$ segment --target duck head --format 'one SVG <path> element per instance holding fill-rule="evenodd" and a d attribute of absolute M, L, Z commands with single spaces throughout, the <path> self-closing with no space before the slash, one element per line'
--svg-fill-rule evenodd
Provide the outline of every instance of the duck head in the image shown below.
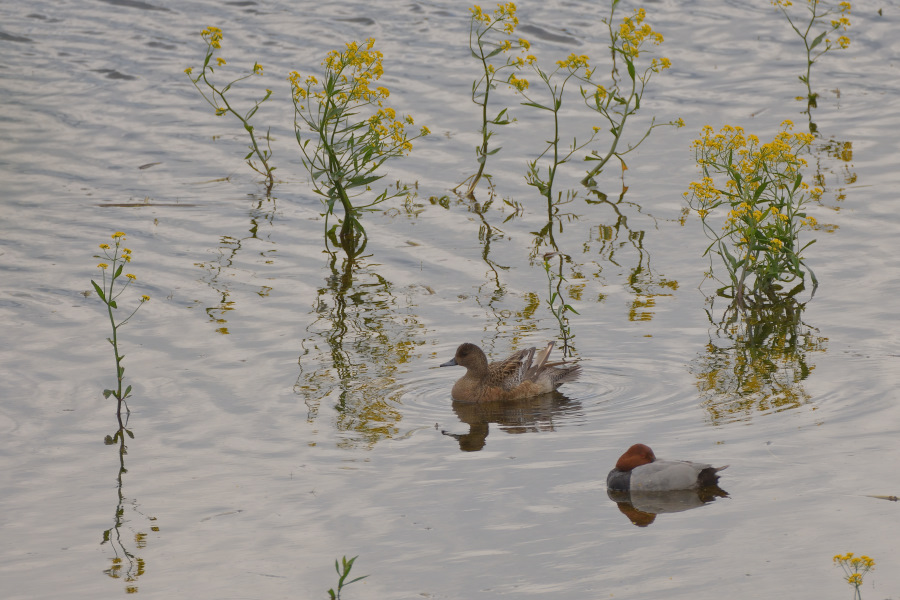
<path fill-rule="evenodd" d="M 630 471 L 637 467 L 651 463 L 657 459 L 649 446 L 642 444 L 633 444 L 619 459 L 614 467 L 620 471 Z"/>
<path fill-rule="evenodd" d="M 463 366 L 472 371 L 478 372 L 487 371 L 488 367 L 488 362 L 485 354 L 477 345 L 470 343 L 463 343 L 457 349 L 454 358 L 447 362 L 440 365 L 441 367 L 452 366 Z"/>

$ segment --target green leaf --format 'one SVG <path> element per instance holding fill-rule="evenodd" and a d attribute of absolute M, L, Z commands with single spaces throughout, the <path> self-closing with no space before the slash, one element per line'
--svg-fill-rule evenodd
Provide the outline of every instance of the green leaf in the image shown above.
<path fill-rule="evenodd" d="M 114 309 L 117 309 L 117 304 L 115 300 L 110 300 L 108 303 L 109 306 Z"/>
<path fill-rule="evenodd" d="M 534 102 L 523 102 L 522 105 L 535 107 L 536 108 L 551 111 L 552 113 L 552 109 L 546 106 L 541 105 Z"/>
<path fill-rule="evenodd" d="M 814 39 L 810 46 L 810 51 L 816 47 L 825 37 L 828 32 L 824 30 L 821 34 Z"/>
<path fill-rule="evenodd" d="M 106 300 L 105 294 L 98 284 L 95 281 L 91 280 L 91 282 L 94 288 L 101 300 L 105 302 Z"/>
<path fill-rule="evenodd" d="M 114 393 L 114 390 L 110 389 L 104 389 L 102 393 L 103 393 L 104 398 L 108 398 L 107 399 Z"/>

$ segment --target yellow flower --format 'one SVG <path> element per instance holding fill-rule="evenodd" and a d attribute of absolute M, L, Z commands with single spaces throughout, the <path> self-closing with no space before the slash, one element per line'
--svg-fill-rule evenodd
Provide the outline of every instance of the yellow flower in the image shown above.
<path fill-rule="evenodd" d="M 142 295 L 141 300 L 142 302 L 146 302 L 150 300 L 150 297 L 147 295 Z"/>
<path fill-rule="evenodd" d="M 137 279 L 135 275 L 131 274 L 126 274 L 126 276 L 129 280 L 133 281 Z"/>
<path fill-rule="evenodd" d="M 420 133 L 422 136 L 426 136 L 430 134 L 431 133 L 428 127 L 427 126 L 423 126 Z"/>
<path fill-rule="evenodd" d="M 110 247 L 109 245 L 104 243 L 105 244 L 101 244 L 98 246 L 102 249 L 110 249 Z"/>
<path fill-rule="evenodd" d="M 227 109 L 223 108 L 219 107 L 221 108 L 216 108 L 216 110 L 215 112 L 216 116 L 221 116 L 226 114 L 227 113 Z"/>
<path fill-rule="evenodd" d="M 258 63 L 254 63 L 253 69 L 253 73 L 260 75 L 263 75 L 263 66 Z"/>
<path fill-rule="evenodd" d="M 508 84 L 516 88 L 517 91 L 522 92 L 529 88 L 529 83 L 525 78 L 520 78 L 513 74 L 508 78 Z"/>
<path fill-rule="evenodd" d="M 192 74 L 192 67 L 189 67 L 184 70 L 185 74 L 190 75 Z"/>
<path fill-rule="evenodd" d="M 217 65 L 220 66 L 226 65 L 226 61 L 225 59 L 221 57 L 217 57 Z"/>
<path fill-rule="evenodd" d="M 108 268 L 108 264 L 104 263 L 100 263 L 96 266 L 98 266 L 98 268 L 104 269 Z"/>
<path fill-rule="evenodd" d="M 111 237 L 116 240 L 123 239 L 127 236 L 124 232 L 117 232 L 111 235 Z"/>
<path fill-rule="evenodd" d="M 529 50 L 530 48 L 530 43 L 527 39 L 520 38 L 519 41 L 520 47 L 524 48 L 525 50 Z"/>

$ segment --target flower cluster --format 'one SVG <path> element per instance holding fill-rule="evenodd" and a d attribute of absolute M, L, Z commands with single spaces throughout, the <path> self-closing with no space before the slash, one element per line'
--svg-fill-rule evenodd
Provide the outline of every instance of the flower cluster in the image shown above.
<path fill-rule="evenodd" d="M 221 48 L 221 41 L 223 38 L 223 34 L 220 28 L 210 26 L 202 31 L 201 35 L 212 48 L 219 49 Z"/>
<path fill-rule="evenodd" d="M 844 579 L 858 590 L 863 582 L 864 575 L 875 568 L 875 561 L 869 557 L 864 555 L 856 557 L 852 552 L 845 555 L 838 554 L 833 557 L 833 562 L 841 567 L 845 574 Z"/>
<path fill-rule="evenodd" d="M 132 259 L 132 249 L 123 246 L 126 236 L 125 232 L 116 232 L 110 236 L 114 241 L 114 248 L 106 243 L 100 244 L 99 248 L 103 250 L 104 258 L 112 263 L 114 272 L 113 279 L 120 276 L 125 263 L 130 263 Z M 124 274 L 127 280 L 124 287 L 137 279 L 136 275 L 129 273 Z M 96 266 L 105 272 L 111 266 L 106 262 L 101 262 Z M 149 301 L 150 297 L 146 295 L 142 295 L 141 302 Z"/>
<path fill-rule="evenodd" d="M 656 45 L 661 44 L 664 40 L 661 34 L 652 30 L 652 28 L 649 24 L 644 22 L 646 18 L 646 12 L 644 8 L 635 9 L 632 16 L 624 18 L 619 28 L 619 38 L 621 41 L 621 48 L 624 53 L 633 59 L 638 57 L 642 45 L 647 42 Z"/>
<path fill-rule="evenodd" d="M 486 30 L 498 26 L 505 33 L 512 34 L 520 21 L 516 16 L 517 6 L 511 2 L 506 4 L 499 3 L 493 14 L 485 13 L 480 6 L 474 5 L 470 10 L 473 20 L 480 22 Z M 528 45 L 527 41 L 521 40 L 525 44 L 521 44 L 527 49 Z"/>
<path fill-rule="evenodd" d="M 340 120 L 342 114 L 350 106 L 375 105 L 378 109 L 368 120 L 371 136 L 369 142 L 379 155 L 390 154 L 397 151 L 408 153 L 413 147 L 405 126 L 413 123 L 413 118 L 408 115 L 398 120 L 395 110 L 384 106 L 384 102 L 390 95 L 389 88 L 375 84 L 383 75 L 383 53 L 374 49 L 375 39 L 369 38 L 362 46 L 357 42 L 348 42 L 344 51 L 334 50 L 329 52 L 322 64 L 325 68 L 324 84 L 312 75 L 304 77 L 295 70 L 287 77 L 291 85 L 295 104 L 299 112 L 306 109 L 302 102 L 314 99 L 324 123 L 334 119 Z M 431 132 L 424 126 L 415 137 L 424 136 Z M 313 119 L 310 107 L 307 119 Z M 316 128 L 307 120 L 312 129 Z"/>
<path fill-rule="evenodd" d="M 803 205 L 810 200 L 818 200 L 823 192 L 820 188 L 810 188 L 802 179 L 801 170 L 807 163 L 799 154 L 814 141 L 812 134 L 792 132 L 793 122 L 785 120 L 772 142 L 762 143 L 756 135 L 746 134 L 743 128 L 726 125 L 717 133 L 709 126 L 703 127 L 700 137 L 691 144 L 704 177 L 691 183 L 684 195 L 690 207 L 700 216 L 716 250 L 725 260 L 735 286 L 742 286 L 748 273 L 754 274 L 759 285 L 771 291 L 771 286 L 795 278 L 803 279 L 802 259 L 798 236 L 801 229 L 815 227 L 816 221 L 803 212 Z M 719 229 L 710 225 L 714 210 L 723 205 L 729 208 Z M 715 173 L 725 176 L 724 185 L 716 185 Z"/>

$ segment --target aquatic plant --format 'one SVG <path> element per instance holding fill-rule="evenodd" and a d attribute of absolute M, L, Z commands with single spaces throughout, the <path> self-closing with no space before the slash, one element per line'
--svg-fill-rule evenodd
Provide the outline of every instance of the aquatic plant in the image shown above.
<path fill-rule="evenodd" d="M 876 564 L 874 560 L 869 557 L 864 555 L 857 557 L 851 552 L 844 555 L 837 554 L 833 558 L 833 563 L 841 567 L 845 574 L 844 578 L 846 582 L 854 588 L 854 593 L 853 598 L 857 600 L 861 600 L 861 595 L 860 588 L 862 585 L 865 574 L 874 569 Z"/>
<path fill-rule="evenodd" d="M 559 115 L 564 99 L 566 85 L 573 80 L 578 81 L 581 97 L 586 106 L 604 118 L 612 136 L 609 148 L 602 152 L 593 149 L 583 160 L 596 163 L 581 181 L 586 186 L 594 185 L 593 179 L 612 157 L 618 157 L 624 169 L 624 155 L 634 150 L 648 137 L 654 128 L 665 125 L 684 126 L 683 120 L 657 124 L 654 117 L 641 138 L 625 150 L 620 150 L 619 145 L 623 139 L 627 119 L 638 111 L 646 87 L 653 75 L 671 67 L 671 61 L 666 58 L 654 58 L 640 73 L 635 64 L 644 46 L 661 44 L 664 38 L 646 22 L 646 10 L 638 9 L 623 19 L 619 27 L 614 29 L 612 24 L 618 0 L 612 3 L 609 18 L 602 19 L 609 29 L 613 65 L 611 81 L 600 81 L 588 55 L 571 53 L 566 59 L 557 61 L 553 71 L 542 70 L 535 55 L 528 55 L 524 60 L 542 83 L 542 93 L 549 94 L 549 100 L 538 101 L 529 80 L 515 75 L 510 76 L 508 83 L 527 99 L 523 105 L 550 112 L 553 116 L 553 134 L 543 152 L 529 164 L 525 180 L 549 200 L 553 200 L 553 186 L 559 166 L 569 161 L 573 155 L 594 142 L 604 128 L 595 125 L 588 139 L 580 142 L 575 137 L 565 150 L 560 147 L 560 122 Z M 629 79 L 620 81 L 615 63 L 620 56 L 625 62 Z M 546 175 L 539 165 L 547 157 Z"/>
<path fill-rule="evenodd" d="M 708 276 L 713 276 L 712 254 L 719 254 L 726 268 L 730 282 L 718 290 L 719 295 L 732 298 L 736 307 L 743 309 L 775 304 L 794 297 L 805 288 L 807 275 L 813 284 L 813 295 L 817 284 L 816 277 L 805 261 L 803 253 L 815 240 L 801 244 L 800 232 L 815 227 L 817 220 L 804 212 L 805 203 L 821 197 L 821 188 L 810 188 L 803 180 L 801 169 L 807 162 L 797 154 L 813 142 L 812 134 L 792 133 L 793 122 L 786 120 L 781 125 L 781 130 L 770 143 L 762 143 L 756 135 L 745 135 L 743 128 L 725 125 L 717 135 L 709 125 L 703 128 L 700 137 L 692 144 L 703 178 L 691 183 L 684 195 L 690 208 L 698 214 L 708 237 L 713 241 L 703 254 L 710 255 L 711 267 Z M 715 176 L 724 177 L 724 185 L 715 183 Z M 729 210 L 722 218 L 720 206 Z"/>
<path fill-rule="evenodd" d="M 362 204 L 354 203 L 355 199 L 371 191 L 371 185 L 385 175 L 376 173 L 387 160 L 407 154 L 412 150 L 412 141 L 430 133 L 426 126 L 411 138 L 405 127 L 414 124 L 412 116 L 398 117 L 395 110 L 383 104 L 391 92 L 385 86 L 372 86 L 383 76 L 382 53 L 373 49 L 376 40 L 370 38 L 363 44 L 348 42 L 344 51 L 332 50 L 322 63 L 325 68 L 322 83 L 313 74 L 306 77 L 295 71 L 288 76 L 292 90 L 295 135 L 303 155 L 303 163 L 309 172 L 315 192 L 324 197 L 326 237 L 343 248 L 351 256 L 359 255 L 365 247 L 366 233 L 360 218 L 365 211 L 391 198 L 409 194 L 405 186 L 392 191 L 388 189 Z M 328 221 L 338 201 L 343 209 L 343 218 L 329 229 Z"/>
<path fill-rule="evenodd" d="M 271 140 L 268 129 L 265 138 L 267 148 L 261 149 L 253 127 L 250 122 L 262 104 L 272 96 L 272 90 L 266 89 L 263 97 L 253 103 L 252 107 L 243 114 L 237 111 L 225 96 L 235 84 L 256 75 L 263 76 L 263 67 L 258 62 L 253 65 L 252 71 L 233 80 L 222 87 L 217 87 L 209 78 L 218 67 L 223 67 L 227 64 L 225 59 L 220 56 L 216 57 L 215 68 L 212 63 L 212 59 L 221 46 L 223 34 L 219 28 L 211 26 L 200 33 L 207 44 L 206 53 L 202 69 L 196 77 L 193 76 L 193 67 L 189 67 L 184 71 L 205 100 L 213 107 L 217 116 L 232 115 L 240 121 L 250 137 L 250 151 L 244 158 L 252 169 L 266 178 L 267 191 L 270 192 L 274 184 L 273 173 L 276 167 L 268 165 L 272 155 L 270 142 Z M 252 159 L 255 155 L 261 166 L 254 163 Z M 201 80 L 207 89 L 200 86 Z"/>
<path fill-rule="evenodd" d="M 567 150 L 560 150 L 560 126 L 559 113 L 562 106 L 566 84 L 574 78 L 589 82 L 591 73 L 588 56 L 573 54 L 566 59 L 557 61 L 555 70 L 547 72 L 541 69 L 533 55 L 529 55 L 526 60 L 550 95 L 550 102 L 542 103 L 533 98 L 533 93 L 528 91 L 531 84 L 524 78 L 511 78 L 510 83 L 526 100 L 523 105 L 550 112 L 553 116 L 553 135 L 547 143 L 547 147 L 533 160 L 527 163 L 526 183 L 535 187 L 549 202 L 553 202 L 553 185 L 559 166 L 568 162 L 571 156 L 592 142 L 600 131 L 600 127 L 594 127 L 588 140 L 580 143 L 575 137 Z M 545 156 L 549 158 L 545 176 L 542 173 L 540 163 Z"/>
<path fill-rule="evenodd" d="M 491 91 L 495 89 L 502 71 L 520 69 L 524 64 L 524 59 L 520 56 L 513 56 L 509 53 L 514 49 L 521 51 L 530 49 L 530 44 L 526 39 L 512 37 L 519 22 L 516 16 L 516 5 L 512 2 L 505 4 L 499 3 L 493 14 L 485 13 L 477 4 L 470 9 L 471 15 L 469 37 L 469 45 L 472 56 L 481 63 L 482 75 L 478 80 L 473 81 L 471 96 L 473 102 L 481 108 L 482 122 L 480 131 L 482 138 L 481 144 L 475 148 L 476 155 L 479 166 L 477 172 L 456 186 L 453 191 L 468 183 L 465 196 L 474 198 L 474 191 L 482 176 L 490 182 L 490 175 L 484 173 L 487 157 L 497 153 L 502 147 L 497 147 L 489 150 L 489 141 L 493 134 L 490 125 L 503 126 L 513 122 L 507 115 L 507 108 L 503 108 L 492 118 L 488 119 L 488 105 Z M 520 80 L 512 73 L 503 80 L 515 86 Z M 502 57 L 502 61 L 491 61 L 498 55 Z"/>
<path fill-rule="evenodd" d="M 593 185 L 593 179 L 613 156 L 618 158 L 624 170 L 625 164 L 623 156 L 637 148 L 650 134 L 654 128 L 666 125 L 684 127 L 683 119 L 657 124 L 654 117 L 641 138 L 625 150 L 619 150 L 619 144 L 622 140 L 627 119 L 639 110 L 645 89 L 653 75 L 671 67 L 671 61 L 666 57 L 654 58 L 640 71 L 636 62 L 647 45 L 661 45 L 665 39 L 646 22 L 646 12 L 643 8 L 634 10 L 632 15 L 624 17 L 617 29 L 613 27 L 614 15 L 620 0 L 612 0 L 609 19 L 602 19 L 607 26 L 610 38 L 610 49 L 613 61 L 612 82 L 607 86 L 594 82 L 591 71 L 587 71 L 581 94 L 586 106 L 601 115 L 607 123 L 612 137 L 609 148 L 604 152 L 592 151 L 584 160 L 598 163 L 590 168 L 581 183 L 588 186 Z M 628 80 L 619 80 L 616 58 L 621 58 L 625 63 Z"/>
<path fill-rule="evenodd" d="M 367 577 L 369 575 L 357 577 L 347 582 L 345 580 L 349 575 L 353 565 L 358 556 L 355 556 L 349 560 L 343 555 L 340 565 L 335 559 L 335 569 L 339 577 L 336 593 L 333 588 L 328 590 L 330 600 L 339 600 L 342 589 L 358 581 Z"/>
<path fill-rule="evenodd" d="M 817 94 L 812 91 L 810 82 L 811 68 L 817 59 L 834 48 L 845 49 L 850 46 L 850 40 L 844 33 L 851 24 L 848 16 L 851 10 L 851 2 L 839 2 L 835 8 L 820 0 L 806 0 L 806 7 L 809 14 L 808 21 L 797 16 L 792 17 L 789 7 L 793 5 L 791 0 L 771 0 L 773 5 L 780 10 L 792 28 L 803 41 L 807 57 L 806 74 L 798 76 L 800 80 L 806 84 L 808 108 L 816 108 Z M 841 33 L 835 41 L 825 36 L 834 33 Z M 823 24 L 826 30 L 816 33 Z M 804 100 L 801 96 L 797 100 Z"/>
<path fill-rule="evenodd" d="M 804 383 L 816 367 L 814 356 L 827 350 L 828 339 L 820 335 L 819 331 L 802 320 L 804 306 L 792 298 L 776 304 L 741 312 L 731 304 L 719 318 L 711 305 L 707 315 L 714 330 L 703 350 L 690 365 L 709 422 L 716 426 L 737 421 L 749 421 L 754 415 L 787 411 L 809 404 L 811 396 Z"/>
<path fill-rule="evenodd" d="M 118 407 L 117 412 L 120 416 L 123 402 L 129 395 L 132 389 L 129 384 L 123 392 L 124 368 L 121 363 L 125 356 L 119 354 L 118 335 L 118 330 L 127 323 L 142 305 L 150 300 L 149 295 L 142 295 L 138 304 L 130 314 L 121 321 L 117 322 L 113 311 L 118 309 L 118 299 L 137 277 L 130 273 L 124 273 L 124 284 L 120 280 L 123 276 L 124 265 L 132 261 L 132 250 L 123 246 L 127 235 L 123 232 L 112 233 L 113 247 L 106 243 L 100 244 L 99 248 L 103 251 L 103 256 L 97 255 L 93 257 L 110 262 L 102 262 L 97 265 L 102 274 L 102 285 L 91 279 L 91 283 L 101 300 L 106 306 L 113 335 L 107 339 L 114 349 L 117 378 L 117 387 L 113 389 L 106 389 L 102 392 L 105 398 L 113 396 L 118 400 Z"/>

